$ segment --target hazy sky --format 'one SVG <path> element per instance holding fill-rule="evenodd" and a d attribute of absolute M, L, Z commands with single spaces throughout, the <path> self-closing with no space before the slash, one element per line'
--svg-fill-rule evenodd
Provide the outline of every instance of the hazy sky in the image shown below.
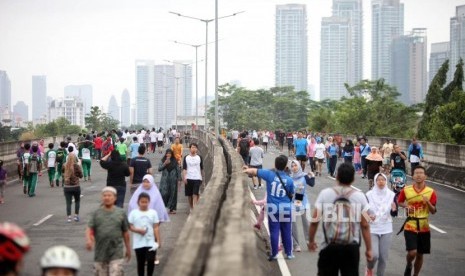
<path fill-rule="evenodd" d="M 165 60 L 195 60 L 194 49 L 170 42 L 176 40 L 193 44 L 200 44 L 205 42 L 205 23 L 180 17 L 167 13 L 171 11 L 202 18 L 214 18 L 214 0 L 4 0 L 0 0 L 0 70 L 6 70 L 12 82 L 12 105 L 22 99 L 31 108 L 31 75 L 47 75 L 48 96 L 62 97 L 64 86 L 74 84 L 92 84 L 94 91 L 94 103 L 107 109 L 109 99 L 113 93 L 120 105 L 122 92 L 126 87 L 130 92 L 133 101 L 135 97 L 135 59 L 152 59 L 161 64 Z M 307 5 L 309 54 L 308 61 L 308 83 L 314 85 L 319 91 L 319 63 L 321 18 L 331 15 L 332 0 L 283 1 L 279 0 L 219 0 L 219 16 L 241 11 L 245 13 L 219 21 L 220 55 L 219 79 L 221 84 L 232 80 L 239 80 L 243 86 L 254 89 L 274 86 L 274 17 L 276 4 L 303 3 Z M 465 4 L 465 0 L 402 0 L 405 4 L 405 32 L 419 26 L 428 29 L 428 43 L 448 41 L 450 35 L 449 20 L 455 13 L 455 6 Z M 370 78 L 371 62 L 371 0 L 364 0 L 364 78 Z M 214 44 L 209 44 L 209 94 L 214 95 Z M 199 63 L 199 95 L 204 95 L 204 63 Z M 214 22 L 209 27 L 210 42 L 214 39 Z M 204 59 L 205 50 L 202 46 L 199 50 L 199 60 Z"/>

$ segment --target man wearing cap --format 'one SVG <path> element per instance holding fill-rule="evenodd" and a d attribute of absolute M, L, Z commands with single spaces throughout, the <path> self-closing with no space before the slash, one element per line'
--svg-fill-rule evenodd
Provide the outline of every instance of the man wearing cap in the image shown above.
<path fill-rule="evenodd" d="M 123 209 L 115 206 L 117 192 L 114 187 L 108 186 L 102 190 L 102 206 L 91 215 L 86 232 L 86 248 L 90 251 L 95 247 L 94 258 L 95 276 L 106 275 L 119 276 L 124 275 L 124 269 L 123 267 L 124 257 L 129 261 L 131 256 L 131 252 L 128 219 Z"/>

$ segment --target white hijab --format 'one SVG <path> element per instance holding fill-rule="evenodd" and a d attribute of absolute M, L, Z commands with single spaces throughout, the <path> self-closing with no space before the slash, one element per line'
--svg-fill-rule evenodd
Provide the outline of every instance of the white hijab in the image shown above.
<path fill-rule="evenodd" d="M 394 199 L 395 194 L 388 187 L 388 181 L 387 176 L 382 173 L 377 173 L 374 178 L 374 186 L 372 190 L 368 191 L 366 195 L 368 199 L 370 208 L 373 212 L 374 211 L 377 217 L 377 221 L 379 216 L 383 216 L 391 210 L 391 205 Z M 382 177 L 386 179 L 386 184 L 383 189 L 379 188 L 376 182 L 378 177 Z"/>

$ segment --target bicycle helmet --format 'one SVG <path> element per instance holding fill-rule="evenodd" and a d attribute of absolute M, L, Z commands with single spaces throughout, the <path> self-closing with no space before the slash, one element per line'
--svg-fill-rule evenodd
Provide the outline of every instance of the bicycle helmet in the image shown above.
<path fill-rule="evenodd" d="M 30 244 L 29 239 L 23 229 L 13 223 L 6 222 L 2 222 L 0 225 L 0 261 L 5 260 L 15 262 L 20 261 L 25 253 L 29 250 Z"/>
<path fill-rule="evenodd" d="M 80 261 L 78 256 L 76 252 L 72 249 L 66 246 L 58 245 L 59 246 L 54 246 L 46 250 L 40 261 L 41 267 L 42 269 L 57 268 L 66 268 L 78 271 L 80 267 Z"/>

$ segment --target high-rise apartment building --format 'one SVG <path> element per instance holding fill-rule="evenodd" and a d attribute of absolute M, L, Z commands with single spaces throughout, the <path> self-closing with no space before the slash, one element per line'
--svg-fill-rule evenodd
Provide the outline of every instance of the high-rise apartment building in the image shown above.
<path fill-rule="evenodd" d="M 155 85 L 154 78 L 155 77 L 154 70 L 154 60 L 136 60 L 136 109 L 137 115 L 135 120 L 137 124 L 141 124 L 148 127 L 151 126 L 155 126 L 155 93 L 154 89 Z"/>
<path fill-rule="evenodd" d="M 308 45 L 307 32 L 307 21 L 306 6 L 302 4 L 276 5 L 275 26 L 275 86 L 293 86 L 296 91 L 300 91 L 307 90 L 307 49 Z"/>
<path fill-rule="evenodd" d="M 28 106 L 22 101 L 18 101 L 13 107 L 13 112 L 14 120 L 17 124 L 18 125 L 29 120 L 28 117 L 29 117 Z"/>
<path fill-rule="evenodd" d="M 108 109 L 107 113 L 114 119 L 118 121 L 120 121 L 120 108 L 114 95 L 112 95 L 109 101 Z"/>
<path fill-rule="evenodd" d="M 401 36 L 395 38 L 392 44 L 392 54 L 391 75 L 390 84 L 396 87 L 399 93 L 401 94 L 400 99 L 402 103 L 409 105 L 423 102 L 426 96 L 427 90 L 427 40 L 426 29 L 422 28 L 414 28 L 410 34 Z"/>
<path fill-rule="evenodd" d="M 90 113 L 91 108 L 93 105 L 93 89 L 92 85 L 69 85 L 64 87 L 64 96 L 65 98 L 70 97 L 78 97 L 82 102 L 84 106 L 84 110 L 86 114 Z"/>
<path fill-rule="evenodd" d="M 178 100 L 179 105 L 178 112 L 178 116 L 192 116 L 192 105 L 193 107 L 192 100 L 193 99 L 192 92 L 192 66 L 190 65 L 193 61 L 175 61 L 174 65 L 174 69 L 175 77 L 178 78 Z"/>
<path fill-rule="evenodd" d="M 428 84 L 430 84 L 434 77 L 437 73 L 444 62 L 450 58 L 450 43 L 448 42 L 442 42 L 438 43 L 432 43 L 431 46 L 431 50 L 429 62 L 429 77 Z"/>
<path fill-rule="evenodd" d="M 73 125 L 77 125 L 85 128 L 84 115 L 84 107 L 83 103 L 80 98 L 74 97 L 69 97 L 67 98 L 63 98 L 52 100 L 52 101 L 48 110 L 48 116 L 50 119 L 50 121 L 54 121 L 56 119 L 60 117 L 64 117 Z"/>
<path fill-rule="evenodd" d="M 363 79 L 363 7 L 362 0 L 333 0 L 332 12 L 333 16 L 349 19 L 351 36 L 349 48 L 351 52 L 350 55 L 350 73 L 348 82 L 351 86 L 356 84 Z"/>
<path fill-rule="evenodd" d="M 131 117 L 131 108 L 130 95 L 128 90 L 126 89 L 124 89 L 121 96 L 121 124 L 122 126 L 129 127 L 131 124 L 130 115 Z"/>
<path fill-rule="evenodd" d="M 452 80 L 456 69 L 456 66 L 461 58 L 465 60 L 465 5 L 461 5 L 456 7 L 456 15 L 450 19 L 450 60 L 448 78 L 449 81 Z"/>
<path fill-rule="evenodd" d="M 6 110 L 11 111 L 11 83 L 7 73 L 4 71 L 0 70 L 0 110 Z"/>
<path fill-rule="evenodd" d="M 321 31 L 320 69 L 320 100 L 329 99 L 338 100 L 343 96 L 347 95 L 347 91 L 343 83 L 347 83 L 351 79 L 353 67 L 351 63 L 352 59 L 352 52 L 350 47 L 352 35 L 351 28 L 350 19 L 345 17 L 339 17 L 334 16 L 322 18 Z"/>
<path fill-rule="evenodd" d="M 167 129 L 171 127 L 171 123 L 175 120 L 176 107 L 179 107 L 179 103 L 176 99 L 176 90 L 179 85 L 180 80 L 175 78 L 175 67 L 172 65 L 154 65 L 155 79 L 155 96 L 156 100 L 155 105 L 156 112 L 155 121 L 155 127 L 159 128 L 160 127 Z"/>
<path fill-rule="evenodd" d="M 46 76 L 40 75 L 32 76 L 32 120 L 34 121 L 47 122 L 48 107 L 47 102 L 47 93 L 46 80 Z"/>
<path fill-rule="evenodd" d="M 372 71 L 371 78 L 374 80 L 384 78 L 388 83 L 391 78 L 391 50 L 392 42 L 395 38 L 404 34 L 404 4 L 397 0 L 372 0 Z"/>

